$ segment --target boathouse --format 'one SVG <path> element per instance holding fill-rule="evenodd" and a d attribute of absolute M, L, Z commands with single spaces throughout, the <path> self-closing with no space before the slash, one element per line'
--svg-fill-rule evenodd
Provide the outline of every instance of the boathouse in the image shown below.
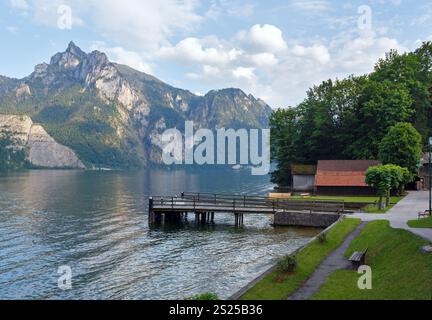
<path fill-rule="evenodd" d="M 373 160 L 319 160 L 317 167 L 317 172 L 315 181 L 317 194 L 324 195 L 375 195 L 375 190 L 367 185 L 365 181 L 367 171 L 369 167 L 379 165 L 379 161 Z"/>
<path fill-rule="evenodd" d="M 293 191 L 301 192 L 314 191 L 315 187 L 315 177 L 317 169 L 317 166 L 313 165 L 303 165 L 297 164 L 291 166 L 292 186 Z"/>

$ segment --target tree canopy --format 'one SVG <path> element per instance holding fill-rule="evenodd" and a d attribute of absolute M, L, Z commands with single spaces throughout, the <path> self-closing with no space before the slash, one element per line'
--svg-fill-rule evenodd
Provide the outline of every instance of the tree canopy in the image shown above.
<path fill-rule="evenodd" d="M 408 169 L 395 165 L 390 164 L 386 165 L 373 166 L 369 168 L 366 173 L 366 177 L 365 182 L 370 186 L 376 189 L 377 194 L 380 198 L 380 202 L 379 206 L 382 210 L 382 200 L 384 196 L 387 200 L 386 203 L 387 207 L 390 203 L 390 193 L 392 189 L 395 189 L 401 191 L 406 183 L 410 182 L 410 178 L 412 177 L 409 173 Z"/>
<path fill-rule="evenodd" d="M 392 127 L 382 141 L 379 150 L 379 160 L 384 164 L 394 164 L 408 169 L 411 174 L 414 175 L 418 172 L 419 161 L 422 152 L 421 137 L 417 130 L 409 123 L 399 123 Z"/>
<path fill-rule="evenodd" d="M 319 160 L 333 160 L 337 159 L 356 160 L 364 160 L 379 159 L 381 149 L 387 164 L 391 154 L 381 143 L 389 145 L 395 137 L 385 139 L 393 126 L 405 133 L 402 143 L 414 142 L 414 146 L 407 151 L 419 158 L 415 132 L 406 126 L 402 129 L 399 123 L 410 123 L 421 135 L 420 145 L 425 145 L 432 132 L 432 42 L 427 42 L 414 52 L 402 54 L 392 51 L 385 58 L 378 61 L 372 74 L 361 76 L 351 76 L 345 79 L 328 80 L 310 89 L 304 101 L 297 106 L 279 110 L 273 113 L 270 123 L 272 132 L 272 158 L 279 164 L 272 176 L 274 182 L 282 186 L 290 184 L 290 165 L 298 163 L 314 164 Z M 412 173 L 414 169 L 412 164 L 414 160 L 396 163 L 402 166 L 407 166 Z"/>

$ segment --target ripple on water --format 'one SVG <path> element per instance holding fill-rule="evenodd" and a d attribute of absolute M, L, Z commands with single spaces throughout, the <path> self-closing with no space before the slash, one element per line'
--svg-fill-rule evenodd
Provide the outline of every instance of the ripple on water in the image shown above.
<path fill-rule="evenodd" d="M 180 228 L 165 227 L 148 229 L 145 198 L 150 194 L 175 194 L 181 191 L 250 194 L 266 194 L 271 187 L 267 177 L 251 177 L 248 172 L 172 172 L 153 170 L 136 173 L 106 172 L 37 171 L 0 176 L 0 299 L 178 299 L 204 292 L 215 292 L 223 298 L 228 297 L 267 268 L 272 261 L 304 244 L 319 231 L 293 228 L 275 229 L 270 227 L 271 218 L 260 216 L 246 216 L 244 229 L 236 230 L 233 226 L 233 216 L 217 214 L 215 227 L 196 227 L 192 222 Z M 71 266 L 73 274 L 73 291 L 60 291 L 57 286 L 58 277 L 57 268 L 63 265 Z"/>

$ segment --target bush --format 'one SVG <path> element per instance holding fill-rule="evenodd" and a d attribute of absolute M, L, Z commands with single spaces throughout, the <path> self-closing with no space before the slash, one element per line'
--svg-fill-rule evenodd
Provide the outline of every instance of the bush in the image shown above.
<path fill-rule="evenodd" d="M 203 294 L 197 295 L 184 299 L 187 300 L 204 301 L 209 301 L 220 300 L 218 296 L 219 295 L 217 295 L 213 293 L 205 293 Z"/>
<path fill-rule="evenodd" d="M 323 232 L 319 234 L 317 238 L 319 243 L 322 244 L 326 243 L 327 241 L 327 233 Z"/>
<path fill-rule="evenodd" d="M 285 273 L 294 272 L 297 267 L 297 262 L 296 257 L 290 256 L 286 256 L 282 258 L 281 258 L 277 264 L 277 269 L 279 273 Z"/>

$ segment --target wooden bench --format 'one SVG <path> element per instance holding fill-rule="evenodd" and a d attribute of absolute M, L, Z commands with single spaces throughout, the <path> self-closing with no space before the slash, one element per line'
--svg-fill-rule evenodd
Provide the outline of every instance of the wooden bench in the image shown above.
<path fill-rule="evenodd" d="M 430 210 L 426 210 L 423 212 L 419 212 L 418 215 L 418 219 L 420 219 L 422 217 L 429 217 L 431 215 L 429 211 Z"/>
<path fill-rule="evenodd" d="M 288 199 L 292 197 L 292 193 L 269 193 L 269 198 L 272 199 Z"/>
<path fill-rule="evenodd" d="M 351 262 L 354 269 L 357 270 L 360 266 L 365 265 L 366 260 L 366 256 L 368 249 L 367 247 L 363 252 L 354 252 L 353 254 L 349 260 Z"/>

